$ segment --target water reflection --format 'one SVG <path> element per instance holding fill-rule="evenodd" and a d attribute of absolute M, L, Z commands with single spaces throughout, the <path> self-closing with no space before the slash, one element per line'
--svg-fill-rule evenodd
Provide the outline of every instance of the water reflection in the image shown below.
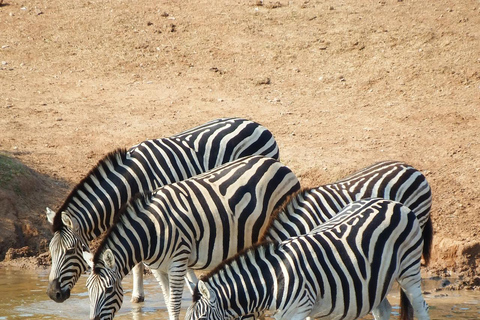
<path fill-rule="evenodd" d="M 80 319 L 84 320 L 89 318 L 89 303 L 85 283 L 88 275 L 83 275 L 72 291 L 69 299 L 63 303 L 56 303 L 48 298 L 45 292 L 48 284 L 48 271 L 40 271 L 0 269 L 0 319 Z M 161 291 L 154 277 L 150 275 L 146 276 L 145 280 L 146 302 L 133 305 L 129 300 L 131 296 L 131 274 L 122 281 L 125 291 L 125 300 L 120 311 L 116 315 L 115 319 L 132 319 L 137 320 L 168 319 L 168 316 Z M 191 300 L 188 291 L 185 291 L 182 307 L 186 310 Z"/>
<path fill-rule="evenodd" d="M 0 319 L 89 319 L 89 306 L 85 283 L 87 276 L 82 276 L 78 283 L 72 291 L 70 299 L 61 304 L 54 302 L 48 298 L 45 292 L 48 282 L 48 271 L 35 272 L 27 270 L 0 269 Z M 462 291 L 445 291 L 435 292 L 434 288 L 439 286 L 439 282 L 426 281 L 424 287 L 428 292 L 425 297 L 430 306 L 431 319 L 459 319 L 464 320 L 480 319 L 480 292 Z M 169 319 L 159 286 L 152 275 L 146 275 L 145 280 L 146 302 L 138 304 L 132 304 L 129 300 L 131 296 L 131 276 L 127 276 L 123 282 L 125 293 L 125 301 L 114 319 L 131 319 L 136 320 Z M 398 289 L 395 288 L 388 297 L 393 306 L 392 319 L 398 318 L 398 304 L 399 298 Z M 190 293 L 186 289 L 182 303 L 182 310 L 181 319 L 183 319 L 185 311 L 191 300 Z M 370 315 L 362 319 L 374 319 Z"/>

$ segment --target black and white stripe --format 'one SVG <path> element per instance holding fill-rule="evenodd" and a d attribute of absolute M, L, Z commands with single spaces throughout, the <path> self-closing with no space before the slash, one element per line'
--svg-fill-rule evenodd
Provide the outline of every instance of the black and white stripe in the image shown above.
<path fill-rule="evenodd" d="M 268 311 L 274 312 L 274 319 L 299 320 L 307 317 L 327 319 L 356 319 L 372 311 L 376 319 L 390 319 L 391 307 L 386 297 L 394 282 L 398 280 L 402 293 L 402 318 L 408 316 L 412 307 L 419 320 L 429 320 L 428 309 L 421 291 L 420 263 L 423 243 L 421 229 L 416 215 L 404 205 L 390 200 L 376 198 L 361 200 L 350 204 L 328 222 L 312 230 L 311 233 L 292 238 L 280 243 L 268 241 L 255 246 L 226 261 L 215 270 L 200 280 L 194 294 L 194 301 L 187 311 L 186 320 L 206 319 L 213 320 L 233 319 L 245 315 Z"/>
<path fill-rule="evenodd" d="M 104 284 L 119 281 L 137 264 L 143 261 L 151 270 L 161 284 L 169 314 L 171 319 L 178 319 L 184 283 L 183 279 L 189 269 L 210 270 L 224 260 L 256 242 L 264 230 L 275 207 L 283 203 L 290 194 L 299 190 L 300 186 L 296 177 L 291 170 L 274 159 L 262 156 L 250 156 L 232 162 L 195 177 L 159 188 L 151 194 L 134 199 L 118 216 L 118 220 L 112 227 L 93 258 L 92 271 L 87 284 L 91 301 L 91 319 L 111 319 L 121 303 L 118 298 L 121 294 L 115 285 L 109 285 L 114 290 L 108 291 Z"/>
<path fill-rule="evenodd" d="M 88 244 L 109 228 L 114 218 L 115 212 L 138 192 L 151 191 L 158 187 L 194 176 L 220 165 L 245 156 L 258 154 L 278 159 L 279 151 L 274 137 L 265 127 L 249 120 L 233 118 L 212 121 L 168 138 L 144 141 L 128 150 L 118 150 L 109 154 L 97 164 L 72 191 L 56 213 L 47 208 L 47 217 L 52 226 L 54 234 L 50 244 L 52 263 L 47 294 L 55 301 L 62 302 L 68 298 L 71 289 L 87 266 L 82 257 L 82 252 L 88 249 Z M 135 268 L 134 273 L 134 289 L 132 300 L 143 301 L 143 268 Z"/>
<path fill-rule="evenodd" d="M 267 239 L 282 241 L 291 237 L 307 233 L 314 228 L 326 222 L 334 216 L 349 203 L 360 199 L 376 197 L 388 199 L 400 202 L 412 210 L 418 218 L 421 229 L 425 230 L 423 255 L 425 263 L 428 264 L 432 239 L 432 225 L 430 215 L 432 200 L 431 189 L 424 175 L 412 166 L 399 161 L 384 161 L 365 168 L 337 182 L 310 189 L 305 189 L 290 198 L 285 206 L 272 215 L 270 226 L 262 237 L 262 240 Z"/>

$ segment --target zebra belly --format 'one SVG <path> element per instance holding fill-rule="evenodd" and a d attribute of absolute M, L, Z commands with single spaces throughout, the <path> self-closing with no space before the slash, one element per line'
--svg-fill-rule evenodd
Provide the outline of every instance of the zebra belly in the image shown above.
<path fill-rule="evenodd" d="M 379 279 L 385 279 L 386 286 L 382 286 L 375 288 L 374 292 L 369 292 L 368 285 L 369 279 L 363 282 L 362 287 L 361 304 L 359 307 L 356 302 L 356 297 L 353 286 L 350 289 L 350 295 L 347 300 L 343 294 L 338 294 L 334 300 L 330 291 L 328 292 L 322 297 L 318 296 L 312 309 L 308 317 L 315 318 L 330 319 L 332 320 L 337 319 L 352 320 L 367 315 L 373 308 L 377 307 L 386 296 L 386 294 L 382 294 L 382 289 L 386 288 L 385 292 L 388 293 L 391 289 L 396 278 L 396 275 L 390 279 L 386 279 L 384 274 L 380 274 Z M 372 294 L 374 299 L 372 306 L 369 301 Z M 333 301 L 336 301 L 334 308 L 332 309 Z M 347 305 L 347 301 L 351 302 Z"/>

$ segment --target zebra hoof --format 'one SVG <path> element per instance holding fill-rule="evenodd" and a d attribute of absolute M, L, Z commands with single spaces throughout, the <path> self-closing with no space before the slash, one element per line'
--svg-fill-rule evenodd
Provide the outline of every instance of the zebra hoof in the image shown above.
<path fill-rule="evenodd" d="M 131 301 L 133 303 L 139 303 L 144 302 L 145 299 L 144 296 L 138 296 L 136 297 L 132 296 Z"/>

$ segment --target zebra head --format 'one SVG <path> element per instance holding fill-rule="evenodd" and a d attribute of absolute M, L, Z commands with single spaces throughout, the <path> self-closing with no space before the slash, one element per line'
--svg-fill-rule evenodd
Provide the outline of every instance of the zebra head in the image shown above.
<path fill-rule="evenodd" d="M 123 300 L 123 289 L 121 285 L 122 277 L 115 263 L 115 258 L 111 250 L 107 249 L 103 254 L 102 258 L 97 260 L 95 266 L 93 262 L 91 253 L 84 253 L 84 258 L 88 263 L 92 270 L 87 280 L 86 285 L 88 290 L 90 301 L 90 320 L 109 320 L 113 319 L 114 315 L 121 307 Z"/>
<path fill-rule="evenodd" d="M 61 212 L 63 225 L 55 233 L 49 245 L 49 249 L 51 256 L 52 262 L 47 291 L 47 295 L 53 300 L 60 303 L 68 299 L 70 295 L 70 291 L 77 281 L 82 273 L 87 269 L 87 265 L 82 256 L 84 251 L 90 251 L 84 240 L 79 237 L 77 231 L 79 226 L 65 212 Z M 53 218 L 56 214 L 47 207 L 47 217 L 49 222 L 53 224 Z"/>
<path fill-rule="evenodd" d="M 212 289 L 208 288 L 208 284 L 201 280 L 200 279 L 194 291 L 193 296 L 193 304 L 188 308 L 186 313 L 185 320 L 207 320 L 205 319 L 219 320 L 224 319 L 223 313 L 219 305 L 216 294 Z"/>

